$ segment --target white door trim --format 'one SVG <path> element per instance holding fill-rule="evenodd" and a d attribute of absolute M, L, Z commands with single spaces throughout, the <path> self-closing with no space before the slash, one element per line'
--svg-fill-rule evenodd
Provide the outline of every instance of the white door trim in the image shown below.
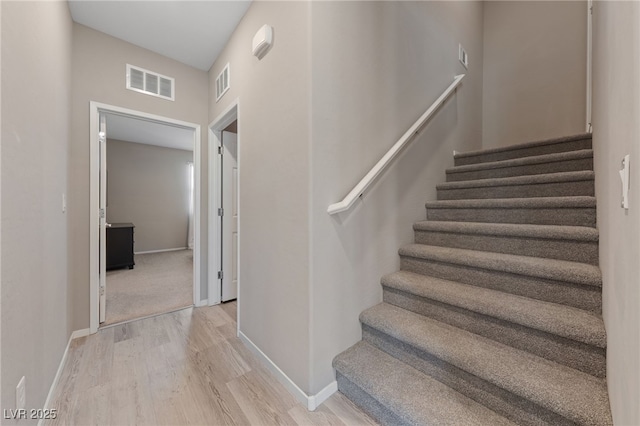
<path fill-rule="evenodd" d="M 90 101 L 90 127 L 89 148 L 90 174 L 90 277 L 89 281 L 90 289 L 90 330 L 92 334 L 98 331 L 99 323 L 99 295 L 98 291 L 99 279 L 99 267 L 98 263 L 99 249 L 99 176 L 100 170 L 98 136 L 99 128 L 98 117 L 100 112 L 122 115 L 145 120 L 154 121 L 173 126 L 194 130 L 194 167 L 195 179 L 194 232 L 193 291 L 194 305 L 200 306 L 204 303 L 200 298 L 201 293 L 200 254 L 200 182 L 201 178 L 200 161 L 201 152 L 200 145 L 201 128 L 199 124 L 192 123 L 121 107 Z"/>
<path fill-rule="evenodd" d="M 240 138 L 239 101 L 237 97 L 221 114 L 209 124 L 209 132 L 209 225 L 208 264 L 209 268 L 208 299 L 210 305 L 219 304 L 221 300 L 221 282 L 217 276 L 217 271 L 221 271 L 220 240 L 222 233 L 217 214 L 218 210 L 221 206 L 221 193 L 219 183 L 222 170 L 217 148 L 221 145 L 222 131 L 234 121 L 238 119 L 238 153 L 237 157 L 238 165 L 238 194 L 240 194 L 240 176 L 241 172 L 240 159 Z M 238 249 L 240 252 L 241 218 L 241 206 L 238 202 Z M 241 279 L 240 266 L 241 259 L 238 257 L 238 294 L 240 294 Z M 240 297 L 238 296 L 237 308 L 239 314 L 240 308 Z M 240 325 L 238 316 L 238 330 Z"/>
<path fill-rule="evenodd" d="M 586 92 L 586 132 L 591 133 L 592 131 L 592 73 L 593 49 L 592 45 L 593 31 L 593 0 L 587 0 L 587 53 Z"/>

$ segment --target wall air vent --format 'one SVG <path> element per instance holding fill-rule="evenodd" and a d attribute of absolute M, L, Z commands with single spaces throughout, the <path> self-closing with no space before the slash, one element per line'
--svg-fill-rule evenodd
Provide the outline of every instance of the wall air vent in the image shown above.
<path fill-rule="evenodd" d="M 229 64 L 228 62 L 216 79 L 216 102 L 229 90 L 230 86 L 230 77 Z"/>
<path fill-rule="evenodd" d="M 165 76 L 128 64 L 126 66 L 126 87 L 127 89 L 173 101 L 175 100 L 175 79 L 170 77 Z"/>

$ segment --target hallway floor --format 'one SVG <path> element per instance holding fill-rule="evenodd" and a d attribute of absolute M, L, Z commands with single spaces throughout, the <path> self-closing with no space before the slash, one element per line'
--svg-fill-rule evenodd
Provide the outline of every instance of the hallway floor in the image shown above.
<path fill-rule="evenodd" d="M 236 301 L 225 304 L 201 308 L 190 308 L 101 330 L 97 334 L 77 339 L 72 342 L 64 368 L 50 407 L 58 410 L 58 417 L 48 425 L 122 425 L 129 424 L 170 425 L 375 425 L 376 423 L 338 392 L 314 412 L 308 412 L 305 406 L 298 402 L 257 359 L 236 336 Z"/>
<path fill-rule="evenodd" d="M 106 307 L 106 319 L 102 326 L 109 325 L 173 311 L 193 305 L 193 250 L 180 250 L 176 251 L 142 254 L 135 254 L 135 269 L 118 269 L 107 272 Z"/>

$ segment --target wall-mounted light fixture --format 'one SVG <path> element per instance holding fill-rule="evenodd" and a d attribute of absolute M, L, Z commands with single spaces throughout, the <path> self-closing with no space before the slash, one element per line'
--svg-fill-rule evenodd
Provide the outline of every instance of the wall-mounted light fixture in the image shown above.
<path fill-rule="evenodd" d="M 260 59 L 264 56 L 272 45 L 273 41 L 273 29 L 270 25 L 263 25 L 253 37 L 252 46 L 253 55 Z"/>

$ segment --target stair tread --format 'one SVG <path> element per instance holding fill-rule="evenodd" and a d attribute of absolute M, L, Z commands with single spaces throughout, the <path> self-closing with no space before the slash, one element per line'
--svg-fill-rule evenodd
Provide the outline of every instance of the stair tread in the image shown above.
<path fill-rule="evenodd" d="M 447 174 L 470 172 L 521 166 L 541 164 L 587 158 L 593 157 L 593 150 L 589 149 L 572 151 L 541 155 L 496 161 L 458 166 L 445 170 Z"/>
<path fill-rule="evenodd" d="M 590 312 L 576 308 L 538 300 L 471 285 L 445 280 L 405 271 L 399 271 L 383 276 L 382 285 L 408 293 L 496 318 L 577 341 L 602 348 L 606 348 L 606 335 L 603 321 L 601 317 Z"/>
<path fill-rule="evenodd" d="M 561 260 L 481 251 L 419 244 L 408 244 L 399 249 L 399 255 L 479 268 L 516 274 L 577 284 L 601 287 L 601 273 L 597 266 L 588 264 Z"/>
<path fill-rule="evenodd" d="M 431 209 L 458 208 L 478 209 L 485 208 L 527 208 L 531 209 L 550 208 L 555 208 L 559 209 L 566 208 L 596 208 L 596 201 L 595 197 L 589 196 L 564 196 L 562 197 L 550 197 L 516 198 L 482 199 L 456 200 L 446 200 L 430 201 L 425 204 L 426 208 Z"/>
<path fill-rule="evenodd" d="M 459 153 L 455 153 L 453 158 L 461 158 L 477 156 L 510 151 L 515 151 L 522 149 L 555 144 L 587 139 L 591 139 L 592 135 L 588 132 L 583 134 L 573 135 L 564 137 L 547 139 L 511 145 L 505 147 L 491 148 Z"/>
<path fill-rule="evenodd" d="M 597 425 L 610 424 L 608 395 L 605 381 L 590 375 L 480 336 L 385 303 L 381 303 L 363 312 L 360 316 L 361 322 L 390 336 L 438 358 L 467 372 L 578 423 Z M 378 375 L 386 381 L 390 377 L 381 371 Z"/>
<path fill-rule="evenodd" d="M 583 171 L 563 172 L 509 177 L 478 179 L 452 182 L 448 182 L 437 184 L 436 189 L 441 190 L 474 188 L 508 186 L 557 183 L 582 181 L 589 180 L 594 180 L 595 172 L 587 170 Z"/>
<path fill-rule="evenodd" d="M 336 357 L 332 365 L 344 376 L 409 424 L 476 425 L 512 425 L 513 423 L 498 414 L 443 384 L 365 342 L 361 341 Z"/>
<path fill-rule="evenodd" d="M 582 226 L 535 225 L 521 224 L 497 223 L 469 222 L 433 221 L 421 221 L 414 224 L 414 231 L 430 231 L 451 233 L 517 237 L 549 239 L 558 239 L 597 242 L 599 239 L 598 229 Z"/>

